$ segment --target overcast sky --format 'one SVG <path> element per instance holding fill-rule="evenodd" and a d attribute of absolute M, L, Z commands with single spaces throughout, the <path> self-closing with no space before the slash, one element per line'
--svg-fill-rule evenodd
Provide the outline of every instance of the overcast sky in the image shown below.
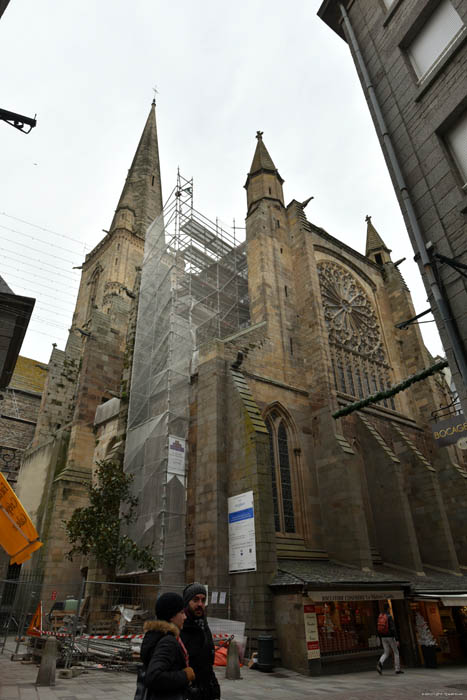
<path fill-rule="evenodd" d="M 0 121 L 0 273 L 15 292 L 38 299 L 21 353 L 47 363 L 53 342 L 63 349 L 71 321 L 80 273 L 72 270 L 104 235 L 102 229 L 108 228 L 157 86 L 157 118 L 164 199 L 175 183 L 177 165 L 186 177 L 194 177 L 195 207 L 209 217 L 243 226 L 247 200 L 243 187 L 256 144 L 255 132 L 262 129 L 266 145 L 283 179 L 286 202 L 316 197 L 307 207 L 308 219 L 364 254 L 366 233 L 365 214 L 372 214 L 373 223 L 392 252 L 393 260 L 408 257 L 400 269 L 411 289 L 417 312 L 427 309 L 426 294 L 413 258 L 413 253 L 347 45 L 315 16 L 320 0 L 251 0 L 244 2 L 170 0 L 12 0 L 0 21 L 0 59 L 2 67 L 1 108 L 37 117 L 37 126 L 27 137 Z M 443 353 L 434 323 L 420 326 L 432 354 Z"/>

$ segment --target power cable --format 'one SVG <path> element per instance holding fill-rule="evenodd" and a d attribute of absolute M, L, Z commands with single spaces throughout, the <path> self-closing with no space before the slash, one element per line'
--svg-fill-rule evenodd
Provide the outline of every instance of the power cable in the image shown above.
<path fill-rule="evenodd" d="M 77 243 L 86 247 L 88 246 L 82 241 L 73 238 L 64 234 L 62 234 L 47 228 L 8 214 L 8 213 L 4 212 L 0 212 L 0 215 L 4 216 L 11 219 L 18 221 L 39 229 L 45 232 L 51 233 L 58 236 L 62 237 Z"/>
<path fill-rule="evenodd" d="M 44 285 L 36 281 L 31 282 L 36 286 L 45 288 L 58 294 L 66 294 L 63 291 L 53 287 L 47 286 L 49 285 Z M 74 304 L 75 294 L 68 292 L 70 301 L 66 300 L 66 303 Z M 24 281 L 24 278 L 14 274 L 10 274 L 10 278 L 11 277 L 17 278 Z M 50 297 L 51 296 L 46 294 L 42 293 L 42 296 L 48 296 L 55 301 L 57 301 L 57 297 Z M 27 289 L 27 285 L 23 285 L 23 289 Z M 36 294 L 36 292 L 34 291 L 31 293 Z"/>
<path fill-rule="evenodd" d="M 50 267 L 54 270 L 54 274 L 65 278 L 70 279 L 69 275 L 77 281 L 78 281 L 79 273 L 76 273 L 71 270 L 67 275 L 57 272 L 55 267 L 45 262 L 40 259 L 39 260 L 25 256 L 22 253 L 20 259 L 22 264 L 35 269 L 39 269 L 49 274 L 50 274 L 50 271 L 38 266 L 37 264 L 38 260 L 41 263 Z M 3 258 L 16 262 L 16 259 L 6 255 L 3 255 Z M 35 262 L 35 265 L 31 265 L 28 263 L 23 262 L 23 259 L 31 260 Z M 7 250 L 7 252 L 11 252 L 16 255 L 16 251 L 9 251 L 8 249 L 0 248 L 0 250 Z"/>
<path fill-rule="evenodd" d="M 56 244 L 39 238 L 11 228 L 4 226 L 0 224 L 0 228 L 8 231 L 16 233 L 18 235 L 24 236 L 33 240 L 40 242 L 45 245 L 53 246 L 54 248 L 58 248 L 65 251 L 65 252 L 69 252 L 73 253 L 75 251 L 70 251 L 70 249 Z M 84 253 L 80 253 L 81 256 Z M 11 239 L 6 239 L 9 240 Z"/>
<path fill-rule="evenodd" d="M 32 279 L 23 275 L 20 276 L 13 273 L 9 273 L 8 277 L 19 279 L 33 284 L 38 286 L 42 286 L 46 288 L 61 294 L 68 294 L 75 299 L 77 294 L 78 290 L 68 289 L 67 290 L 65 286 L 61 289 L 53 287 L 49 287 L 48 285 L 43 285 L 35 279 Z M 11 268 L 16 270 L 21 273 L 21 270 L 17 268 Z M 28 287 L 25 284 L 24 287 Z"/>
<path fill-rule="evenodd" d="M 59 256 L 53 255 L 54 258 L 63 262 L 74 265 L 73 264 L 78 261 L 76 260 L 71 260 L 62 258 Z M 31 246 L 26 246 L 32 251 L 40 253 L 44 253 L 44 251 L 38 250 L 38 249 Z M 13 251 L 9 251 L 7 252 L 11 252 Z"/>

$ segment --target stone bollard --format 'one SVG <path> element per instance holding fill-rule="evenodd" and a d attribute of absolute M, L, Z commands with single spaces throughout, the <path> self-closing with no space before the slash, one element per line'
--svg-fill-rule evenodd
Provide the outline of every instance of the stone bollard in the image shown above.
<path fill-rule="evenodd" d="M 226 671 L 225 678 L 231 680 L 236 680 L 241 679 L 238 647 L 235 641 L 231 640 L 228 646 L 227 662 L 226 667 Z"/>
<path fill-rule="evenodd" d="M 36 681 L 36 686 L 55 686 L 56 661 L 57 659 L 57 640 L 54 636 L 47 638 L 42 653 L 41 662 Z"/>

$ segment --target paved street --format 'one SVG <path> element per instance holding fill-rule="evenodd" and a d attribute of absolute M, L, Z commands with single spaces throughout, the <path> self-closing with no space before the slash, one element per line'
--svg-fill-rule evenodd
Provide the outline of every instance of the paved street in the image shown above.
<path fill-rule="evenodd" d="M 387 670 L 381 678 L 376 672 L 369 672 L 321 677 L 312 679 L 284 669 L 278 669 L 272 674 L 264 674 L 254 670 L 242 669 L 242 680 L 228 681 L 224 679 L 225 669 L 218 669 L 217 673 L 221 684 L 223 700 L 296 700 L 304 698 L 330 698 L 335 700 L 410 700 L 417 698 L 446 698 L 467 697 L 467 667 L 445 667 L 437 670 L 421 669 L 407 669 L 404 675 L 397 675 Z M 34 684 L 38 667 L 10 661 L 9 656 L 0 655 L 0 699 L 5 700 L 88 700 L 96 698 L 110 700 L 133 700 L 135 688 L 135 676 L 124 672 L 108 672 L 104 670 L 93 670 L 71 679 L 57 678 L 55 688 L 36 688 Z"/>

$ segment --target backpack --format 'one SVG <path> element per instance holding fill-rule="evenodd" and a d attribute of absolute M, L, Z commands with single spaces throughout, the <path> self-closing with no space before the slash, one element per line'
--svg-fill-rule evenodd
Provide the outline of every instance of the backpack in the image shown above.
<path fill-rule="evenodd" d="M 388 634 L 389 630 L 389 622 L 388 615 L 385 613 L 380 613 L 378 617 L 377 624 L 377 630 L 380 635 L 383 634 Z"/>

